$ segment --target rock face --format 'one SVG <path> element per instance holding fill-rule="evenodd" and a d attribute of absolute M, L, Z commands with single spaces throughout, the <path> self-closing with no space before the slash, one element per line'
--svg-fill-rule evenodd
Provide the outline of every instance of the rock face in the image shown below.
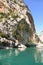
<path fill-rule="evenodd" d="M 43 31 L 41 32 L 39 33 L 41 34 L 38 34 L 39 37 L 42 43 L 43 43 Z"/>
<path fill-rule="evenodd" d="M 18 45 L 22 44 L 26 45 L 24 44 L 29 44 L 29 42 L 35 43 L 35 39 L 36 41 L 35 37 L 36 29 L 35 31 L 34 20 L 33 19 L 30 11 L 23 1 L 24 0 L 0 0 L 0 45 L 5 46 L 9 46 L 14 47 Z"/>

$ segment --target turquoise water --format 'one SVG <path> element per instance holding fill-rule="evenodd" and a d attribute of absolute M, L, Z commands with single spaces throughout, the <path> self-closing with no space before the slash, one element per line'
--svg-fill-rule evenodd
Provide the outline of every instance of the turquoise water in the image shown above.
<path fill-rule="evenodd" d="M 0 65 L 34 65 L 38 64 L 41 65 L 43 62 L 43 48 L 37 49 L 39 48 L 35 49 L 37 48 L 27 48 L 27 49 L 23 51 L 19 49 L 11 49 L 7 50 L 3 49 L 0 49 Z"/>

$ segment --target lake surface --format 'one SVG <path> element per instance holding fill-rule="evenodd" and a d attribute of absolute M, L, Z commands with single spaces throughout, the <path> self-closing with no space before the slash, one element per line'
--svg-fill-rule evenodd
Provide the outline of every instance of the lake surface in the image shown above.
<path fill-rule="evenodd" d="M 32 48 L 27 48 L 26 50 L 22 51 L 22 49 L 11 49 L 7 50 L 3 49 L 0 49 L 0 65 L 38 65 L 36 64 L 41 65 L 43 62 L 43 48 L 37 49 L 39 48 L 34 48 L 30 47 Z"/>

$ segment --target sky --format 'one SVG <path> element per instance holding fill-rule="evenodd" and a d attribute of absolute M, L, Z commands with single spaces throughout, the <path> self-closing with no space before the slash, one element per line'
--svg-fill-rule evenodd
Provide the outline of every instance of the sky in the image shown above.
<path fill-rule="evenodd" d="M 33 17 L 36 30 L 36 33 L 41 33 L 39 32 L 43 31 L 43 0 L 24 0 L 24 1 L 31 11 L 31 13 Z"/>

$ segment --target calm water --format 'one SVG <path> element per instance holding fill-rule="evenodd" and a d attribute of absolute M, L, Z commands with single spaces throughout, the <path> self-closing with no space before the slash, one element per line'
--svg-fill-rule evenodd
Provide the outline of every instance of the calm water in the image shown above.
<path fill-rule="evenodd" d="M 43 62 L 43 48 L 38 49 L 34 48 L 27 48 L 27 49 L 23 51 L 19 49 L 11 49 L 7 50 L 3 49 L 0 49 L 0 65 L 37 65 L 35 64 L 41 65 Z"/>

